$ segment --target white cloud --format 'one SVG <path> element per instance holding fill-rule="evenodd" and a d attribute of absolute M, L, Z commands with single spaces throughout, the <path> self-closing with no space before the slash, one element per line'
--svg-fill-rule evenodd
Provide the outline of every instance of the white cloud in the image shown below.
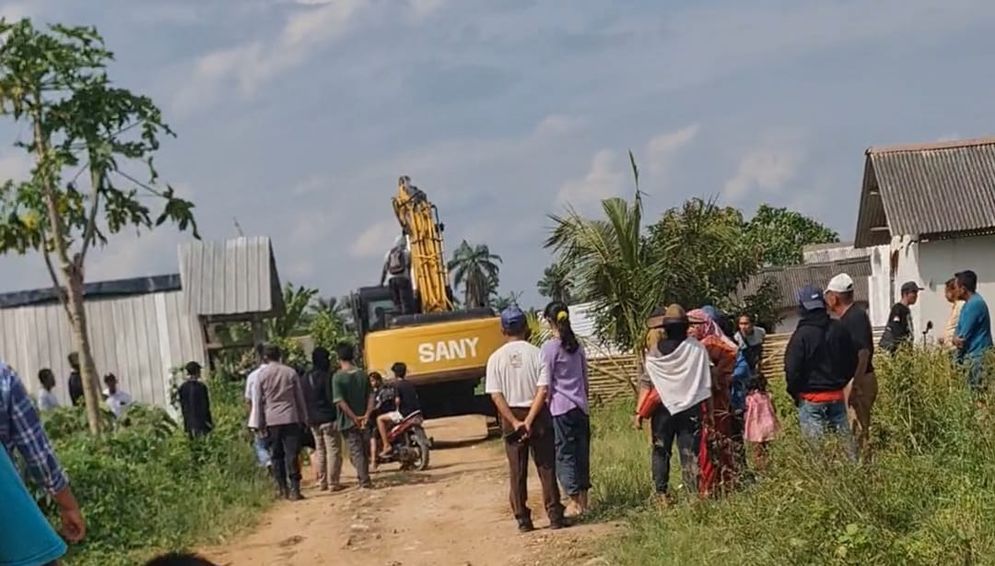
<path fill-rule="evenodd" d="M 392 246 L 400 231 L 397 221 L 382 221 L 370 225 L 353 243 L 350 247 L 350 256 L 357 258 L 371 258 L 383 256 Z"/>
<path fill-rule="evenodd" d="M 647 169 L 655 174 L 664 174 L 671 165 L 676 152 L 692 141 L 696 136 L 699 130 L 699 124 L 693 124 L 679 130 L 658 135 L 652 138 L 647 144 L 644 157 Z"/>
<path fill-rule="evenodd" d="M 234 84 L 243 96 L 252 96 L 260 86 L 281 74 L 304 63 L 314 49 L 349 32 L 354 21 L 369 4 L 366 0 L 340 0 L 333 3 L 314 4 L 296 10 L 286 19 L 279 34 L 270 41 L 257 40 L 212 52 L 198 58 L 194 66 L 193 75 L 175 95 L 173 103 L 177 112 L 186 113 L 215 103 L 225 85 Z"/>
<path fill-rule="evenodd" d="M 557 202 L 562 205 L 570 206 L 578 210 L 584 210 L 598 204 L 601 200 L 619 195 L 623 189 L 625 180 L 625 175 L 620 155 L 610 149 L 602 149 L 592 158 L 588 172 L 583 178 L 566 182 L 561 187 L 557 197 Z"/>
<path fill-rule="evenodd" d="M 738 201 L 750 191 L 755 189 L 770 193 L 779 193 L 786 183 L 794 177 L 803 158 L 799 151 L 792 149 L 761 148 L 748 151 L 741 159 L 736 174 L 724 184 L 723 196 L 731 201 Z"/>

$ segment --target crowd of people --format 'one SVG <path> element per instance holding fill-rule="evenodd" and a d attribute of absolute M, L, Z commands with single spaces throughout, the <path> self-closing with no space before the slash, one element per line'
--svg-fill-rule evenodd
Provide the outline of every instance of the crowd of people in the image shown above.
<path fill-rule="evenodd" d="M 388 436 L 390 428 L 420 409 L 415 386 L 406 380 L 407 368 L 403 362 L 397 362 L 390 368 L 394 378 L 386 382 L 378 372 L 367 373 L 356 365 L 354 346 L 344 342 L 336 347 L 338 369 L 332 373 L 330 352 L 326 348 L 316 347 L 312 354 L 312 367 L 301 377 L 297 370 L 283 363 L 283 354 L 279 347 L 269 345 L 257 347 L 260 364 L 246 379 L 245 397 L 248 410 L 248 426 L 251 431 L 259 465 L 270 469 L 280 496 L 293 501 L 302 499 L 300 462 L 303 447 L 313 447 L 318 489 L 324 491 L 338 491 L 344 488 L 341 479 L 344 446 L 356 472 L 359 488 L 372 488 L 370 473 L 378 459 L 390 456 L 392 449 Z"/>
<path fill-rule="evenodd" d="M 767 466 L 767 448 L 780 428 L 760 365 L 765 334 L 747 314 L 738 318 L 738 330 L 724 328 L 723 319 L 711 306 L 686 312 L 679 304 L 655 310 L 647 321 L 648 335 L 635 422 L 640 429 L 644 420 L 651 421 L 651 464 L 654 486 L 662 504 L 673 501 L 669 483 L 672 448 L 676 441 L 685 489 L 704 497 L 727 492 L 748 478 L 747 447 L 751 445 L 754 471 Z M 801 434 L 814 441 L 831 432 L 839 436 L 849 458 L 856 459 L 869 455 L 869 434 L 878 388 L 875 372 L 873 331 L 868 313 L 855 302 L 853 278 L 842 272 L 831 279 L 824 289 L 812 284 L 797 290 L 800 319 L 784 350 L 785 390 L 796 405 Z M 941 341 L 966 369 L 968 386 L 977 391 L 984 385 L 984 358 L 992 348 L 991 323 L 987 304 L 977 291 L 977 275 L 966 269 L 947 282 L 946 295 L 952 306 L 945 336 Z M 910 307 L 916 304 L 921 289 L 914 281 L 901 285 L 901 298 L 892 308 L 879 347 L 891 353 L 914 345 L 915 334 Z"/>
<path fill-rule="evenodd" d="M 748 315 L 740 316 L 734 329 L 713 306 L 687 310 L 676 304 L 656 309 L 646 321 L 647 332 L 635 418 L 637 429 L 650 420 L 652 480 L 661 504 L 671 503 L 670 469 L 673 446 L 676 441 L 684 488 L 702 498 L 727 493 L 748 478 L 748 469 L 763 470 L 767 465 L 767 450 L 780 428 L 761 367 L 766 332 Z M 245 396 L 258 464 L 270 469 L 281 497 L 302 500 L 300 458 L 304 445 L 314 449 L 319 490 L 341 490 L 342 452 L 346 445 L 361 488 L 371 488 L 370 465 L 391 452 L 388 429 L 419 409 L 417 394 L 403 362 L 393 364 L 391 381 L 356 366 L 354 346 L 344 342 L 336 348 L 338 368 L 333 373 L 330 351 L 316 347 L 310 370 L 303 375 L 283 362 L 283 351 L 272 345 L 256 347 L 260 365 L 247 376 Z M 499 316 L 506 342 L 487 359 L 485 387 L 499 414 L 509 468 L 510 506 L 521 532 L 535 529 L 527 499 L 528 461 L 534 458 L 550 528 L 558 529 L 589 510 L 591 430 L 588 401 L 588 368 L 585 350 L 572 329 L 567 305 L 552 301 L 542 313 L 551 335 L 540 348 L 530 343 L 531 331 L 525 313 L 513 305 Z M 855 301 L 853 279 L 845 273 L 834 276 L 824 288 L 809 284 L 797 291 L 800 318 L 784 352 L 785 389 L 796 406 L 801 434 L 815 441 L 831 432 L 839 437 L 849 458 L 867 457 L 872 412 L 878 392 L 870 317 Z M 87 529 L 80 508 L 41 424 L 39 412 L 57 409 L 55 375 L 48 368 L 38 373 L 42 388 L 33 401 L 15 372 L 0 361 L 0 494 L 9 507 L 0 520 L 0 549 L 18 548 L 17 563 L 48 563 L 65 554 L 65 541 L 81 541 Z M 984 359 L 993 347 L 989 308 L 977 289 L 977 274 L 966 269 L 947 281 L 945 291 L 952 310 L 939 342 L 966 368 L 967 384 L 975 391 L 984 387 Z M 208 391 L 197 362 L 189 362 L 178 395 L 185 432 L 193 439 L 213 430 Z M 892 353 L 915 344 L 912 310 L 923 288 L 911 281 L 901 286 L 901 298 L 892 308 L 878 348 Z M 19 452 L 33 481 L 48 492 L 58 507 L 62 522 L 61 538 L 44 518 L 10 458 Z M 103 401 L 109 411 L 120 418 L 132 402 L 111 373 L 104 377 Z M 73 404 L 83 398 L 78 358 L 71 354 L 68 384 Z M 562 506 L 561 485 L 569 500 L 569 507 Z"/>

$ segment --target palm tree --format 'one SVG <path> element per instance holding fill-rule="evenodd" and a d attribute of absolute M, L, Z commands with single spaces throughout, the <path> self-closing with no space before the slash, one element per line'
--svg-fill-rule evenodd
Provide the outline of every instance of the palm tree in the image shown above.
<path fill-rule="evenodd" d="M 498 311 L 502 311 L 511 306 L 518 306 L 519 299 L 523 293 L 521 292 L 515 292 L 513 291 L 506 295 L 495 295 L 491 306 Z"/>
<path fill-rule="evenodd" d="M 645 335 L 645 319 L 663 297 L 665 272 L 657 258 L 667 255 L 659 247 L 668 245 L 660 241 L 653 246 L 642 231 L 642 197 L 638 183 L 638 170 L 631 152 L 630 158 L 636 187 L 632 203 L 620 198 L 610 198 L 602 201 L 603 217 L 598 219 L 585 218 L 570 207 L 564 216 L 550 216 L 555 225 L 545 245 L 558 253 L 561 262 L 573 266 L 579 292 L 584 296 L 592 298 L 596 332 L 602 339 L 626 350 L 637 352 L 641 350 Z"/>
<path fill-rule="evenodd" d="M 492 254 L 486 244 L 480 244 L 472 246 L 464 240 L 455 251 L 452 258 L 448 264 L 448 269 L 453 275 L 453 281 L 456 288 L 462 287 L 464 291 L 464 303 L 466 308 L 474 308 L 488 306 L 491 295 L 497 290 L 499 278 L 499 264 L 503 261 L 498 255 Z"/>
<path fill-rule="evenodd" d="M 553 301 L 559 301 L 569 305 L 573 297 L 573 282 L 571 278 L 570 268 L 563 262 L 555 262 L 545 269 L 543 275 L 542 279 L 538 281 L 537 286 L 540 295 L 548 298 Z"/>
<path fill-rule="evenodd" d="M 322 313 L 326 313 L 333 320 L 341 323 L 345 327 L 352 323 L 352 317 L 350 299 L 348 296 L 340 297 L 331 296 L 329 297 L 319 297 L 315 298 L 310 307 L 313 314 L 318 315 Z"/>

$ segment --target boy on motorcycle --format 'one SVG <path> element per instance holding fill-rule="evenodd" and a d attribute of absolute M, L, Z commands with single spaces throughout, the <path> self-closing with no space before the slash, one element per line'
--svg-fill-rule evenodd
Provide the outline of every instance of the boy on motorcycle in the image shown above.
<path fill-rule="evenodd" d="M 375 471 L 378 467 L 377 460 L 377 438 L 376 434 L 377 428 L 376 424 L 380 416 L 384 414 L 395 410 L 394 400 L 395 394 L 392 388 L 384 383 L 384 379 L 380 373 L 374 371 L 369 374 L 370 385 L 373 391 L 374 403 L 374 408 L 370 419 L 365 423 L 370 440 L 370 460 Z"/>
<path fill-rule="evenodd" d="M 404 418 L 420 409 L 417 395 L 414 385 L 406 379 L 407 368 L 405 363 L 397 362 L 390 368 L 395 377 L 390 386 L 394 396 L 393 402 L 394 410 L 389 412 L 382 412 L 376 419 L 378 429 L 383 446 L 380 456 L 385 457 L 391 455 L 392 447 L 388 438 L 388 427 L 400 423 Z"/>

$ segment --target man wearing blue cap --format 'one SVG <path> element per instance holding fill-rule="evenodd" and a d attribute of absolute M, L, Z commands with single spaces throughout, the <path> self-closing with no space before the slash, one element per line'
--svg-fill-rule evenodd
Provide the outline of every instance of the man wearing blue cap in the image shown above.
<path fill-rule="evenodd" d="M 501 312 L 501 322 L 506 343 L 489 357 L 486 370 L 485 390 L 492 398 L 500 416 L 510 474 L 510 502 L 521 533 L 534 530 L 530 509 L 527 505 L 527 484 L 529 455 L 530 449 L 542 485 L 543 499 L 551 530 L 565 526 L 555 470 L 555 441 L 551 416 L 545 401 L 549 384 L 549 375 L 541 371 L 542 363 L 539 349 L 527 341 L 529 330 L 525 315 L 518 307 L 513 306 Z"/>
<path fill-rule="evenodd" d="M 798 407 L 801 432 L 808 438 L 818 438 L 831 429 L 842 437 L 850 457 L 855 457 L 855 447 L 849 423 L 845 394 L 845 388 L 856 367 L 857 357 L 854 346 L 848 334 L 838 321 L 830 320 L 822 290 L 809 284 L 798 292 L 801 318 L 795 331 L 790 339 L 785 352 L 785 370 L 787 391 Z"/>

